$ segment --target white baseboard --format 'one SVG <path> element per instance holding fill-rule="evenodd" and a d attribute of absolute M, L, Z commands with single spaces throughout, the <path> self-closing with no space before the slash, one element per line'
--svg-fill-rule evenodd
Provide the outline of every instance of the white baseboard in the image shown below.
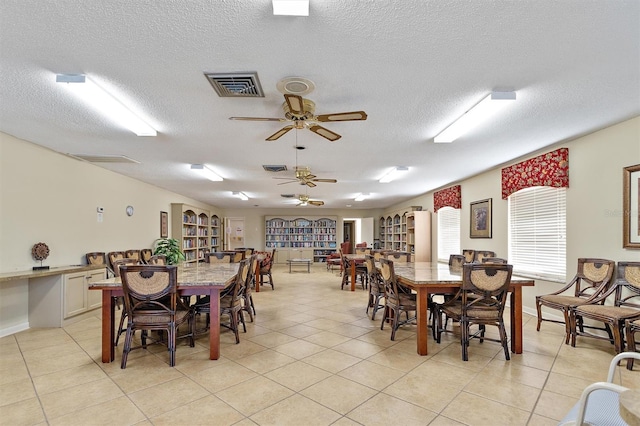
<path fill-rule="evenodd" d="M 14 326 L 2 329 L 0 329 L 0 338 L 8 336 L 19 332 L 24 331 L 30 328 L 28 322 L 27 322 Z"/>

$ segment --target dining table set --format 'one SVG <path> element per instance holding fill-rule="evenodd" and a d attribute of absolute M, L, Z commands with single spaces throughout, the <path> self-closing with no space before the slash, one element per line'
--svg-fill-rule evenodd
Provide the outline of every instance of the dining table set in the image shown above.
<path fill-rule="evenodd" d="M 412 262 L 398 263 L 393 266 L 399 283 L 409 288 L 416 293 L 417 353 L 421 355 L 428 355 L 428 322 L 429 316 L 428 311 L 430 295 L 447 294 L 455 294 L 462 285 L 462 268 L 451 268 L 446 264 L 427 262 Z M 523 322 L 522 299 L 522 287 L 534 286 L 535 280 L 514 275 L 511 279 L 509 290 L 510 320 L 511 351 L 520 355 L 523 351 Z M 344 254 L 346 258 L 350 260 L 350 271 L 343 271 L 351 274 L 351 291 L 355 291 L 356 273 L 356 264 L 364 262 L 367 254 Z"/>

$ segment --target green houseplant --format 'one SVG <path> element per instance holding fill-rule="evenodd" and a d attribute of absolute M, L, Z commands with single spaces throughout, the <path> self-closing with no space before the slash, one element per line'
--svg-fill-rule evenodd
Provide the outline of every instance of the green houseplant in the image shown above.
<path fill-rule="evenodd" d="M 181 249 L 177 240 L 172 238 L 159 238 L 154 243 L 154 255 L 165 255 L 167 264 L 172 265 L 177 265 L 180 261 L 185 260 L 185 256 Z"/>

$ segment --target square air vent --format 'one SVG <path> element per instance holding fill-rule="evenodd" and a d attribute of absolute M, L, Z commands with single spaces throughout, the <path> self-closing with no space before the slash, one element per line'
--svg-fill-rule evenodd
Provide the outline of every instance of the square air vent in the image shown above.
<path fill-rule="evenodd" d="M 205 76 L 220 97 L 265 97 L 256 72 L 234 73 L 212 73 L 204 72 Z"/>
<path fill-rule="evenodd" d="M 266 171 L 271 172 L 278 172 L 287 171 L 287 166 L 285 165 L 263 165 L 263 169 Z"/>

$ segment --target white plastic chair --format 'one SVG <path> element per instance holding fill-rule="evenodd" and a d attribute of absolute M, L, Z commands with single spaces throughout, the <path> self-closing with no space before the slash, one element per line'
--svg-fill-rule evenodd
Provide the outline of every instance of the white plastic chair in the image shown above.
<path fill-rule="evenodd" d="M 559 426 L 580 425 L 616 425 L 627 426 L 628 424 L 620 417 L 619 408 L 619 394 L 628 388 L 613 383 L 613 380 L 616 368 L 620 360 L 630 358 L 640 359 L 640 353 L 634 352 L 622 352 L 614 357 L 610 363 L 609 370 L 606 382 L 596 382 L 586 387 L 579 400 L 564 418 L 560 421 Z"/>

